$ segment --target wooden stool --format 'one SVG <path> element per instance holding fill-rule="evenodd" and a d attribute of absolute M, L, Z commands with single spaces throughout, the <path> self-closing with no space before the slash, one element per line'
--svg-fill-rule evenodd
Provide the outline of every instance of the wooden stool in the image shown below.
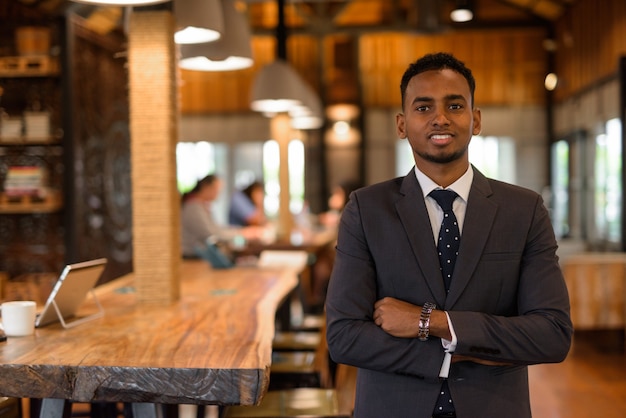
<path fill-rule="evenodd" d="M 22 416 L 21 400 L 18 398 L 0 397 L 0 418 L 21 418 Z"/>
<path fill-rule="evenodd" d="M 276 418 L 281 417 L 286 418 L 317 417 L 348 418 L 352 416 L 356 386 L 356 368 L 339 363 L 337 370 L 337 379 L 335 387 L 330 389 L 318 388 L 301 388 L 272 391 L 267 392 L 258 406 L 237 406 L 225 407 L 224 418 Z"/>

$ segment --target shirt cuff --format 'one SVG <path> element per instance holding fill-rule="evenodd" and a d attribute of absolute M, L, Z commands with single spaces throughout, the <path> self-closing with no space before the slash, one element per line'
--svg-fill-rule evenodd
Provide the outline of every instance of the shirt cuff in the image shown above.
<path fill-rule="evenodd" d="M 439 377 L 443 378 L 447 378 L 449 374 L 450 367 L 452 354 L 456 348 L 458 340 L 456 335 L 451 320 L 446 310 L 445 312 L 449 329 L 452 336 L 452 340 L 441 339 L 442 345 L 446 352 L 444 358 L 442 365 L 440 369 Z"/>

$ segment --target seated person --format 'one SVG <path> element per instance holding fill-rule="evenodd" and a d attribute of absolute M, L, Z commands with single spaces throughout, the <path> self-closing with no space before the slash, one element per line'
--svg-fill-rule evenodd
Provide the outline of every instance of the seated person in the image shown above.
<path fill-rule="evenodd" d="M 211 174 L 198 181 L 194 188 L 182 196 L 181 221 L 181 237 L 182 253 L 183 257 L 196 258 L 196 248 L 206 246 L 206 240 L 210 237 L 219 237 L 222 233 L 222 229 L 214 220 L 211 211 L 211 204 L 218 196 L 222 187 L 222 181 L 216 175 Z"/>
<path fill-rule="evenodd" d="M 264 210 L 264 199 L 265 195 L 263 183 L 255 181 L 244 189 L 236 191 L 233 195 L 230 203 L 229 216 L 229 224 L 236 226 L 260 226 L 265 225 L 267 221 Z"/>

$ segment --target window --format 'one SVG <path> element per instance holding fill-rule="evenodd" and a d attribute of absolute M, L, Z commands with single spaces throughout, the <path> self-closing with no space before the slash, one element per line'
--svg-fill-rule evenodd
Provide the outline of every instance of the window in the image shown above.
<path fill-rule="evenodd" d="M 196 182 L 209 174 L 217 174 L 223 182 L 224 185 L 228 184 L 228 149 L 227 145 L 211 143 L 204 141 L 198 142 L 178 142 L 176 149 L 177 173 L 177 187 L 180 193 L 182 194 L 190 190 L 195 186 Z M 227 214 L 229 197 L 227 193 L 222 192 L 212 205 L 212 210 L 215 220 L 219 223 L 225 224 L 227 221 Z"/>
<path fill-rule="evenodd" d="M 598 240 L 611 244 L 617 244 L 621 243 L 622 183 L 622 154 L 621 125 L 619 119 L 612 119 L 606 123 L 605 133 L 597 135 L 595 140 L 594 183 L 594 204 L 595 208 L 594 212 L 596 235 Z"/>
<path fill-rule="evenodd" d="M 224 190 L 212 206 L 216 221 L 226 225 L 231 189 L 242 188 L 256 180 L 264 182 L 266 195 L 264 203 L 267 217 L 271 218 L 277 216 L 279 207 L 280 182 L 279 178 L 280 160 L 279 147 L 276 141 L 270 140 L 265 142 L 247 142 L 230 145 L 205 142 L 181 142 L 177 144 L 176 154 L 177 162 L 177 187 L 181 194 L 191 190 L 198 180 L 211 173 L 217 174 L 223 180 Z M 298 139 L 293 139 L 288 146 L 290 192 L 290 209 L 292 213 L 299 213 L 303 210 L 305 202 L 304 176 L 305 170 L 305 150 L 303 142 Z M 232 155 L 232 168 L 229 168 L 229 154 Z"/>
<path fill-rule="evenodd" d="M 190 191 L 195 185 L 197 181 L 209 174 L 216 172 L 216 150 L 213 144 L 206 142 L 182 142 L 177 144 L 176 150 L 177 170 L 177 186 L 180 193 L 184 193 Z"/>
<path fill-rule="evenodd" d="M 569 224 L 569 209 L 570 165 L 570 147 L 567 140 L 561 140 L 553 144 L 552 149 L 552 185 L 551 214 L 553 225 L 557 238 L 567 237 L 570 231 Z"/>
<path fill-rule="evenodd" d="M 280 155 L 279 144 L 274 140 L 269 140 L 263 144 L 263 171 L 266 192 L 265 205 L 267 216 L 271 218 L 277 216 L 280 202 L 280 180 L 279 176 L 280 168 Z M 295 214 L 300 213 L 304 206 L 304 188 L 305 158 L 304 145 L 302 141 L 298 139 L 294 139 L 289 142 L 288 149 L 290 212 Z"/>

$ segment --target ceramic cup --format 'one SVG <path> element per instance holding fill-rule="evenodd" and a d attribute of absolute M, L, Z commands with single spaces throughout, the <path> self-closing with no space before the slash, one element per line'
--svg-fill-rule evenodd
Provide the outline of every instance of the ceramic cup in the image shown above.
<path fill-rule="evenodd" d="M 9 337 L 15 337 L 31 335 L 34 333 L 34 328 L 36 313 L 36 301 L 11 301 L 3 303 L 0 308 L 2 319 L 2 326 L 6 335 Z"/>

